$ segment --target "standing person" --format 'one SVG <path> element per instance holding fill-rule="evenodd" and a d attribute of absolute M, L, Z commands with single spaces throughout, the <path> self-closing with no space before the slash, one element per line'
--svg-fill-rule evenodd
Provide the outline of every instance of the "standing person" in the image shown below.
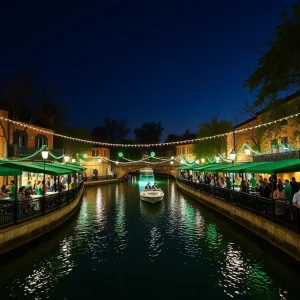
<path fill-rule="evenodd" d="M 295 176 L 294 178 L 293 176 L 290 182 L 291 190 L 291 197 L 293 197 L 295 193 L 297 193 L 298 192 L 300 188 L 300 184 L 295 180 Z"/>
<path fill-rule="evenodd" d="M 226 187 L 227 189 L 231 189 L 232 187 L 232 181 L 231 181 L 229 176 L 227 176 L 226 179 Z"/>
<path fill-rule="evenodd" d="M 251 186 L 253 188 L 257 187 L 256 186 L 256 184 L 257 182 L 255 177 L 253 173 L 252 176 L 250 180 Z"/>
<path fill-rule="evenodd" d="M 277 188 L 273 193 L 273 197 L 275 205 L 275 215 L 279 216 L 283 216 L 285 213 L 284 206 L 284 202 L 286 199 L 285 191 L 283 189 L 283 185 L 279 183 L 277 186 Z"/>
<path fill-rule="evenodd" d="M 300 191 L 299 191 L 294 194 L 292 202 L 293 206 L 298 207 L 296 208 L 300 209 Z"/>
<path fill-rule="evenodd" d="M 14 180 L 10 180 L 10 185 L 11 183 L 8 194 L 9 195 L 10 199 L 15 199 L 16 186 L 15 185 Z"/>
<path fill-rule="evenodd" d="M 285 179 L 284 191 L 285 191 L 286 198 L 289 202 L 289 204 L 291 204 L 292 198 L 291 190 L 291 186 L 288 179 Z"/>

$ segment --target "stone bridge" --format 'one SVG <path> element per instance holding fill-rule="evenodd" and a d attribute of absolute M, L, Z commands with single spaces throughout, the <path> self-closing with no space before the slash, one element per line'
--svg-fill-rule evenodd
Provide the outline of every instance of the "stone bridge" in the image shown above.
<path fill-rule="evenodd" d="M 113 171 L 117 174 L 117 178 L 121 178 L 127 174 L 131 172 L 137 172 L 140 170 L 138 169 L 147 168 L 151 168 L 153 169 L 155 173 L 164 173 L 169 174 L 175 177 L 178 173 L 178 170 L 175 169 L 181 165 L 174 163 L 175 164 L 165 163 L 150 163 L 152 164 L 146 163 L 138 163 L 122 165 L 121 163 L 119 164 L 114 166 Z"/>

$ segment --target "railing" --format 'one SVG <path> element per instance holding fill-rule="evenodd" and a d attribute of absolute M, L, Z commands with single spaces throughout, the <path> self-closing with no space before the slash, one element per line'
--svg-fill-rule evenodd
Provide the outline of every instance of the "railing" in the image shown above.
<path fill-rule="evenodd" d="M 181 178 L 177 178 L 178 182 L 179 182 L 190 188 L 211 196 L 223 201 L 228 202 L 243 209 L 250 211 L 255 214 L 279 224 L 280 224 L 300 234 L 300 214 L 299 209 L 285 201 L 274 200 L 258 196 L 248 193 L 244 193 L 219 187 L 206 184 L 198 183 L 186 180 Z"/>
<path fill-rule="evenodd" d="M 76 197 L 83 187 L 83 182 L 81 181 L 76 187 L 70 190 L 65 191 L 44 196 L 33 195 L 31 199 L 27 200 L 0 200 L 0 227 L 6 227 L 12 225 L 17 224 L 23 221 L 42 215 L 46 214 L 50 212 L 58 209 L 74 201 Z"/>
<path fill-rule="evenodd" d="M 268 162 L 285 160 L 290 159 L 298 159 L 300 158 L 299 154 L 300 155 L 299 151 L 288 151 L 290 152 L 285 152 L 275 153 L 260 155 L 254 155 L 253 157 L 253 161 L 256 162 Z"/>
<path fill-rule="evenodd" d="M 117 174 L 115 174 L 113 175 L 96 176 L 87 176 L 83 177 L 83 181 L 86 182 L 97 181 L 101 181 L 115 179 L 117 178 Z"/>

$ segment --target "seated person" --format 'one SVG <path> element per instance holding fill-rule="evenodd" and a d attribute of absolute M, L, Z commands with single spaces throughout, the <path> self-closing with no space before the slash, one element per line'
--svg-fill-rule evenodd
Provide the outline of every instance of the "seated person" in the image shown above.
<path fill-rule="evenodd" d="M 27 198 L 25 192 L 25 186 L 21 186 L 19 189 L 18 198 L 20 200 L 27 200 Z"/>
<path fill-rule="evenodd" d="M 7 189 L 6 185 L 4 185 L 1 187 L 0 194 L 0 195 L 6 197 L 4 196 L 8 196 L 8 194 L 7 194 L 9 190 Z"/>
<path fill-rule="evenodd" d="M 152 187 L 152 189 L 159 189 L 158 185 L 157 185 L 155 181 Z"/>
<path fill-rule="evenodd" d="M 151 185 L 149 181 L 145 187 L 145 189 L 151 189 Z"/>

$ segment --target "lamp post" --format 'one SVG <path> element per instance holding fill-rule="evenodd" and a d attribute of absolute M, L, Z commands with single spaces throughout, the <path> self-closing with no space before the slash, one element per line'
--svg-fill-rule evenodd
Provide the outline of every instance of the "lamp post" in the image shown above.
<path fill-rule="evenodd" d="M 66 163 L 70 160 L 70 156 L 66 155 L 64 157 L 65 164 Z"/>
<path fill-rule="evenodd" d="M 42 212 L 45 213 L 45 191 L 46 187 L 45 174 L 45 165 L 47 158 L 48 160 L 49 151 L 45 151 L 47 150 L 40 152 L 42 153 L 42 157 L 44 161 L 44 178 L 43 183 L 44 181 L 43 188 L 43 199 Z"/>
<path fill-rule="evenodd" d="M 251 159 L 250 160 L 251 150 L 247 148 L 246 150 L 245 148 L 245 153 L 249 158 L 249 162 Z"/>
<path fill-rule="evenodd" d="M 229 155 L 230 158 L 232 162 L 233 165 L 236 157 L 236 154 L 234 150 L 232 150 Z"/>

